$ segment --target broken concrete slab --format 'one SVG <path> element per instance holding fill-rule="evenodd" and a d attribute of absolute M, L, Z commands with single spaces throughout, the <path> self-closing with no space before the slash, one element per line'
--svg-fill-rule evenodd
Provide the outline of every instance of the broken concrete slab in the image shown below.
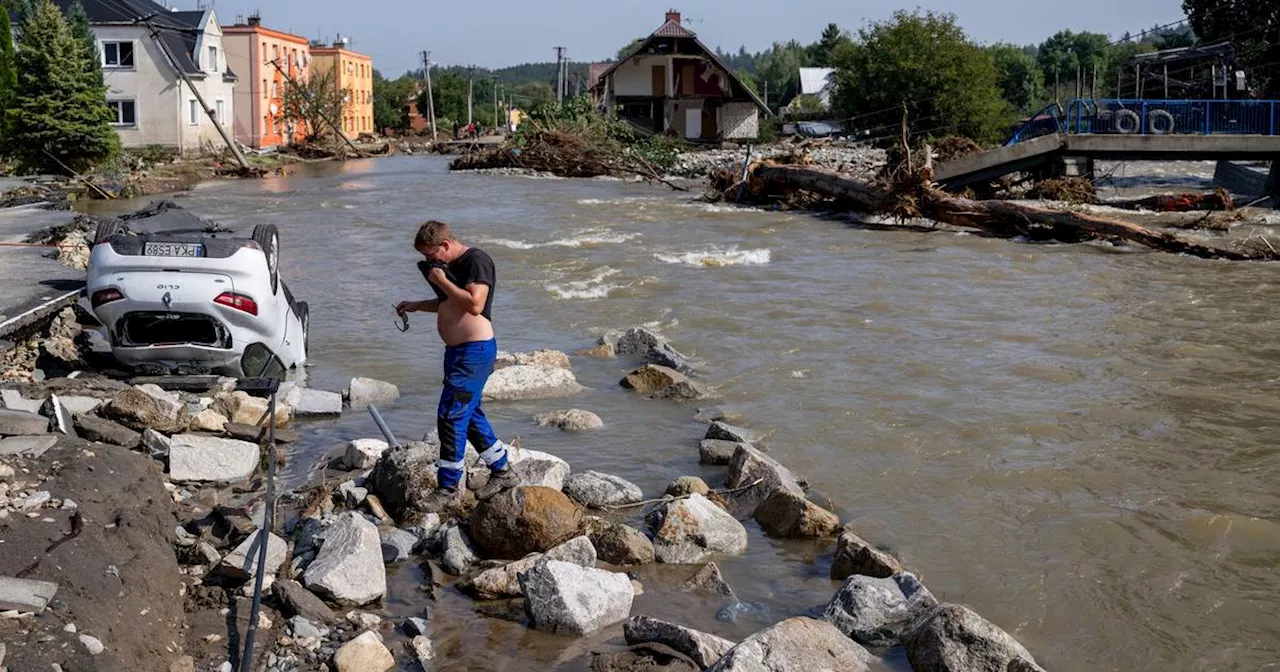
<path fill-rule="evenodd" d="M 118 423 L 95 416 L 78 414 L 73 416 L 73 424 L 80 437 L 86 440 L 113 444 L 132 449 L 142 444 L 142 435 Z"/>
<path fill-rule="evenodd" d="M 44 404 L 44 399 L 32 400 L 26 399 L 18 390 L 10 389 L 2 389 L 0 392 L 0 401 L 2 401 L 4 409 L 34 413 L 38 413 Z"/>
<path fill-rule="evenodd" d="M 0 436 L 26 436 L 49 433 L 49 420 L 35 412 L 29 412 L 20 410 L 0 409 Z"/>
<path fill-rule="evenodd" d="M 57 394 L 52 394 L 47 403 L 49 407 L 47 415 L 50 417 L 57 431 L 65 435 L 75 435 L 75 431 L 72 414 L 62 403 Z"/>
<path fill-rule="evenodd" d="M 0 439 L 0 456 L 19 455 L 30 457 L 39 457 L 56 445 L 58 441 L 57 435 L 49 434 L 31 436 L 16 436 Z"/>
<path fill-rule="evenodd" d="M 232 552 L 223 559 L 217 569 L 219 574 L 237 580 L 250 580 L 256 577 L 261 544 L 260 539 L 262 533 L 260 529 L 248 537 Z M 284 562 L 288 553 L 288 545 L 285 540 L 273 534 L 267 533 L 267 555 L 264 570 L 266 574 L 273 575 Z"/>
<path fill-rule="evenodd" d="M 22 612 L 41 613 L 56 594 L 58 589 L 58 585 L 50 582 L 7 577 L 0 577 L 0 611 L 16 610 Z"/>
<path fill-rule="evenodd" d="M 183 434 L 171 437 L 169 454 L 170 468 L 170 477 L 173 481 L 232 482 L 247 480 L 257 468 L 260 454 L 259 447 L 252 443 L 229 439 Z"/>

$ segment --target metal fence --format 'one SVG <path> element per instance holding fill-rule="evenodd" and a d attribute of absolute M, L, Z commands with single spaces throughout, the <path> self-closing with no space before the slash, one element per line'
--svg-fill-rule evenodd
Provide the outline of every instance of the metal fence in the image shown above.
<path fill-rule="evenodd" d="M 1280 135 L 1280 101 L 1264 100 L 1112 100 L 1073 100 L 1068 105 L 1062 123 L 1065 132 L 1076 134 L 1182 135 L 1244 134 L 1273 136 Z"/>

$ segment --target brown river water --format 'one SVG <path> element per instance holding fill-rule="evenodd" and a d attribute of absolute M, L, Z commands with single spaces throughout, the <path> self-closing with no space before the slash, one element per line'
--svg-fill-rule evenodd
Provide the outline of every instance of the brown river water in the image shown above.
<path fill-rule="evenodd" d="M 497 261 L 500 282 L 493 311 L 501 350 L 588 348 L 607 329 L 647 323 L 703 363 L 703 378 L 723 392 L 722 407 L 770 435 L 765 445 L 870 540 L 896 553 L 942 599 L 967 605 L 1015 635 L 1049 670 L 1255 670 L 1280 668 L 1280 451 L 1273 433 L 1280 424 L 1280 346 L 1275 346 L 1280 265 L 1221 262 L 1079 245 L 1037 245 L 951 233 L 870 230 L 810 215 L 716 208 L 660 187 L 614 181 L 536 179 L 448 173 L 443 158 L 400 157 L 307 167 L 291 177 L 207 184 L 178 199 L 185 207 L 234 225 L 273 221 L 282 234 L 282 274 L 312 310 L 312 386 L 339 391 L 353 375 L 396 382 L 405 396 L 382 411 L 403 441 L 433 427 L 442 351 L 429 316 L 415 314 L 405 335 L 393 328 L 393 303 L 428 296 L 410 244 L 417 222 L 441 218 Z M 676 476 L 699 475 L 720 486 L 724 469 L 698 467 L 696 445 L 706 428 L 691 418 L 696 407 L 644 400 L 617 387 L 631 363 L 574 357 L 575 371 L 590 390 L 573 399 L 486 405 L 501 436 L 564 457 L 574 468 L 618 473 L 656 497 Z M 477 613 L 473 601 L 446 587 L 430 607 L 440 669 L 585 669 L 591 653 L 621 643 L 620 627 L 583 640 L 553 637 Z M 832 543 L 770 541 L 751 522 L 748 553 L 719 563 L 741 600 L 766 605 L 771 623 L 824 604 L 839 586 L 828 578 Z M 717 621 L 717 608 L 673 591 L 695 568 L 651 567 L 637 571 L 647 590 L 632 609 L 737 639 L 763 625 Z M 324 452 L 352 438 L 379 435 L 367 414 L 351 412 L 340 420 L 304 424 L 285 477 L 299 483 Z M 534 426 L 532 414 L 573 406 L 602 415 L 606 429 L 576 436 Z M 414 565 L 394 575 L 384 616 L 419 615 L 427 605 Z M 888 653 L 891 667 L 909 670 L 900 653 Z"/>

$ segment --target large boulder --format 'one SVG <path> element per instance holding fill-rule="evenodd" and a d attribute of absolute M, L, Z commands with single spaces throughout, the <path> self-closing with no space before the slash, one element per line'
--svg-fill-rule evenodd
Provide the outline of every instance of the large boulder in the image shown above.
<path fill-rule="evenodd" d="M 647 518 L 654 544 L 656 557 L 659 562 L 677 564 L 694 564 L 704 562 L 716 554 L 739 554 L 745 551 L 747 544 L 747 532 L 739 521 L 702 495 L 694 494 L 687 498 L 669 502 L 651 512 Z"/>
<path fill-rule="evenodd" d="M 714 398 L 718 394 L 711 387 L 695 382 L 679 371 L 665 366 L 648 364 L 627 375 L 620 383 L 623 387 L 654 398 L 687 401 Z"/>
<path fill-rule="evenodd" d="M 21 410 L 1 409 L 0 414 L 0 436 L 19 436 L 44 434 L 49 432 L 49 419 L 36 413 Z"/>
<path fill-rule="evenodd" d="M 569 409 L 538 414 L 533 419 L 538 426 L 553 426 L 565 431 L 583 431 L 601 428 L 605 425 L 602 420 L 597 414 L 581 409 Z"/>
<path fill-rule="evenodd" d="M 692 494 L 699 494 L 705 496 L 711 493 L 711 489 L 707 483 L 701 478 L 689 476 L 685 476 L 676 479 L 665 489 L 665 495 L 672 497 L 683 497 Z"/>
<path fill-rule="evenodd" d="M 531 569 L 540 562 L 555 561 L 568 562 L 586 567 L 594 567 L 597 559 L 596 550 L 587 536 L 579 536 L 542 554 L 532 554 L 522 559 L 497 568 L 487 570 L 476 576 L 468 582 L 468 587 L 481 599 L 489 600 L 516 597 L 520 596 L 519 574 Z"/>
<path fill-rule="evenodd" d="M 623 332 L 611 332 L 602 337 L 600 344 L 610 346 L 615 354 L 637 357 L 647 363 L 668 367 L 674 369 L 684 369 L 689 367 L 688 357 L 676 350 L 667 339 L 642 327 L 632 327 Z"/>
<path fill-rule="evenodd" d="M 33 458 L 38 458 L 59 443 L 58 435 L 50 434 L 40 434 L 31 436 L 12 436 L 0 439 L 0 456 L 17 455 L 22 455 Z"/>
<path fill-rule="evenodd" d="M 498 352 L 494 368 L 499 369 L 519 365 L 529 365 L 568 369 L 572 368 L 571 362 L 567 354 L 563 352 L 549 349 L 544 349 L 526 353 L 520 353 Z"/>
<path fill-rule="evenodd" d="M 812 672 L 818 670 L 839 670 L 847 672 L 868 672 L 877 661 L 868 651 L 847 637 L 828 622 L 804 617 L 794 617 L 754 634 L 728 651 L 722 658 L 709 668 L 709 672 Z"/>
<path fill-rule="evenodd" d="M 342 395 L 338 393 L 318 390 L 303 387 L 299 387 L 285 400 L 293 409 L 295 417 L 328 417 L 341 415 L 343 407 Z"/>
<path fill-rule="evenodd" d="M 734 642 L 720 637 L 668 622 L 642 615 L 630 617 L 624 624 L 624 638 L 628 645 L 651 643 L 660 643 L 688 657 L 702 669 L 708 668 L 735 646 Z"/>
<path fill-rule="evenodd" d="M 197 432 L 222 433 L 226 430 L 228 423 L 228 418 L 211 408 L 202 411 L 193 417 L 189 426 L 190 431 Z"/>
<path fill-rule="evenodd" d="M 721 420 L 716 420 L 710 424 L 704 436 L 704 440 L 714 440 L 729 441 L 737 443 L 757 444 L 762 440 L 763 435 L 754 431 L 727 423 Z"/>
<path fill-rule="evenodd" d="M 551 488 L 532 486 L 524 486 L 504 491 L 480 503 L 471 519 L 471 537 L 479 548 L 489 557 L 501 559 L 519 559 L 531 553 L 545 552 L 577 535 L 582 522 L 583 510 L 560 491 Z"/>
<path fill-rule="evenodd" d="M 364 438 L 352 440 L 348 445 L 344 454 L 343 462 L 348 469 L 361 470 L 373 468 L 384 453 L 388 450 L 389 446 L 387 442 L 380 439 Z"/>
<path fill-rule="evenodd" d="M 187 407 L 177 392 L 168 392 L 153 384 L 147 384 L 127 388 L 118 392 L 112 400 L 100 410 L 100 414 L 139 432 L 149 428 L 160 432 L 169 433 L 185 431 L 189 423 L 189 415 Z"/>
<path fill-rule="evenodd" d="M 730 490 L 737 490 L 725 496 L 732 511 L 737 515 L 745 517 L 753 514 L 756 508 L 776 492 L 781 490 L 803 498 L 805 492 L 792 472 L 772 458 L 747 443 L 740 443 L 736 449 L 730 463 L 726 485 Z"/>
<path fill-rule="evenodd" d="M 820 538 L 833 536 L 840 527 L 839 518 L 833 513 L 808 500 L 804 495 L 785 489 L 774 492 L 761 504 L 755 510 L 753 515 L 767 535 L 779 538 Z"/>
<path fill-rule="evenodd" d="M 342 646 L 334 655 L 333 664 L 338 672 L 385 672 L 395 667 L 395 658 L 383 643 L 377 633 L 373 631 L 366 631 Z"/>
<path fill-rule="evenodd" d="M 630 614 L 634 591 L 630 578 L 625 575 L 558 561 L 550 561 L 537 564 L 518 576 L 528 615 L 534 628 L 558 634 L 585 635 L 626 619 Z"/>
<path fill-rule="evenodd" d="M 1014 669 L 1024 672 L 1042 671 L 1030 653 L 1011 635 L 964 606 L 952 604 L 941 604 L 922 614 L 901 633 L 901 640 L 912 668 L 917 672 L 1003 672 Z"/>
<path fill-rule="evenodd" d="M 222 482 L 229 483 L 247 480 L 258 467 L 260 456 L 259 446 L 250 442 L 188 434 L 181 434 L 172 437 L 169 444 L 169 471 L 171 480 L 179 482 Z"/>
<path fill-rule="evenodd" d="M 481 561 L 476 553 L 472 541 L 469 536 L 457 521 L 450 521 L 437 530 L 435 537 L 440 557 L 440 565 L 445 572 L 457 576 L 464 574 L 472 567 Z"/>
<path fill-rule="evenodd" d="M 290 616 L 301 616 L 315 623 L 333 623 L 337 617 L 333 612 L 320 598 L 297 582 L 290 580 L 281 580 L 272 584 L 272 592 L 284 613 Z"/>
<path fill-rule="evenodd" d="M 589 470 L 570 476 L 564 485 L 564 492 L 574 501 L 591 508 L 599 508 L 632 504 L 642 501 L 644 496 L 640 488 L 634 484 L 618 476 Z"/>
<path fill-rule="evenodd" d="M 939 603 L 914 575 L 903 573 L 890 578 L 875 578 L 857 575 L 849 577 L 825 609 L 823 617 L 852 639 L 866 646 L 885 647 L 896 645 L 901 631 L 917 616 Z"/>
<path fill-rule="evenodd" d="M 570 396 L 585 390 L 577 381 L 572 371 L 556 366 L 530 365 L 514 365 L 497 370 L 489 377 L 483 390 L 483 400 L 488 401 L 509 401 L 543 399 Z"/>
<path fill-rule="evenodd" d="M 570 465 L 562 459 L 545 452 L 526 449 L 517 449 L 509 452 L 509 463 L 515 470 L 521 485 L 546 487 L 562 491 L 571 473 Z"/>
<path fill-rule="evenodd" d="M 343 394 L 352 409 L 361 410 L 371 404 L 389 403 L 396 400 L 401 396 L 398 388 L 393 384 L 367 378 L 358 377 L 352 379 Z"/>
<path fill-rule="evenodd" d="M 878 578 L 887 578 L 903 571 L 902 564 L 891 555 L 877 549 L 857 535 L 850 524 L 843 528 L 838 537 L 836 550 L 831 572 L 831 579 L 842 580 L 852 575 L 862 575 Z"/>
<path fill-rule="evenodd" d="M 316 558 L 307 568 L 304 575 L 305 586 L 327 599 L 343 605 L 360 606 L 382 599 L 386 592 L 386 576 L 378 528 L 356 512 L 348 512 L 341 515 L 325 532 L 324 541 Z"/>
<path fill-rule="evenodd" d="M 398 520 L 402 520 L 424 510 L 424 500 L 437 486 L 437 461 L 439 457 L 438 443 L 434 446 L 427 442 L 412 442 L 408 444 L 391 448 L 382 453 L 367 481 L 369 485 Z"/>
<path fill-rule="evenodd" d="M 230 423 L 259 428 L 266 427 L 272 423 L 269 399 L 253 396 L 243 391 L 233 391 L 219 396 L 211 408 L 228 419 Z M 286 404 L 277 402 L 274 420 L 275 427 L 284 427 L 292 418 L 292 409 Z"/>
<path fill-rule="evenodd" d="M 601 561 L 620 566 L 646 565 L 655 562 L 655 552 L 652 542 L 640 531 L 620 523 L 595 519 L 589 527 L 589 537 Z"/>
<path fill-rule="evenodd" d="M 705 439 L 700 442 L 699 447 L 700 464 L 718 466 L 726 466 L 730 464 L 740 442 L 711 439 Z"/>
<path fill-rule="evenodd" d="M 77 434 L 82 438 L 89 441 L 108 443 L 132 449 L 138 447 L 142 442 L 142 435 L 118 423 L 92 415 L 73 414 L 73 424 Z"/>

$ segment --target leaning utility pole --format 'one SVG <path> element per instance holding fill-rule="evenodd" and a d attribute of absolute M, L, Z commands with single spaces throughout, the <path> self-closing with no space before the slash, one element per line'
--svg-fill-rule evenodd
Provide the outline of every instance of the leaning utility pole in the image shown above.
<path fill-rule="evenodd" d="M 248 171 L 250 167 L 243 154 L 221 124 L 213 110 L 208 106 L 203 97 L 184 71 L 178 64 L 176 58 L 170 51 L 167 44 L 159 37 L 157 30 L 150 20 L 150 15 L 140 20 L 147 28 L 153 41 L 165 56 L 169 64 L 191 91 L 193 95 L 213 124 L 221 136 L 242 170 Z M 196 63 L 201 59 L 197 58 Z"/>
<path fill-rule="evenodd" d="M 269 62 L 285 78 L 286 86 L 301 92 L 311 106 L 315 106 L 315 102 L 312 98 L 311 92 L 301 85 L 297 83 L 279 63 L 278 59 L 274 59 Z M 335 121 L 331 119 L 321 106 L 316 108 L 316 112 L 349 147 L 358 154 L 362 154 L 358 148 Z"/>
<path fill-rule="evenodd" d="M 473 91 L 474 65 L 468 69 L 468 103 L 467 107 L 468 119 L 468 126 L 473 122 Z"/>
<path fill-rule="evenodd" d="M 435 141 L 437 132 L 434 108 L 432 80 L 430 74 L 430 52 L 425 50 L 421 52 L 423 64 L 424 77 L 426 85 L 428 108 L 428 117 L 432 140 Z"/>

